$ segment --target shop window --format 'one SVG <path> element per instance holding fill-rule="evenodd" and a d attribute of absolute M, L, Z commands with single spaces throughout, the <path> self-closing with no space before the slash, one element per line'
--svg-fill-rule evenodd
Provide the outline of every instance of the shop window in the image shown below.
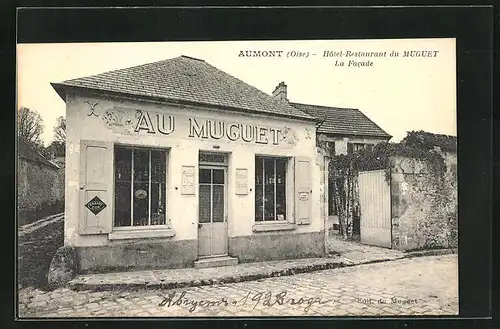
<path fill-rule="evenodd" d="M 114 221 L 115 227 L 166 225 L 166 151 L 164 150 L 117 146 L 115 149 L 115 207 Z"/>
<path fill-rule="evenodd" d="M 255 166 L 255 191 L 256 195 L 255 202 L 255 207 L 256 221 L 286 221 L 286 174 L 287 160 L 283 158 L 263 157 L 257 156 Z"/>

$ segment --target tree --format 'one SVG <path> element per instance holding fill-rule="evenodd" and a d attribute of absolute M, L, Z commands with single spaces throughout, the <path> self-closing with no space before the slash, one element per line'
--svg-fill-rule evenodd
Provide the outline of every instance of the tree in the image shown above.
<path fill-rule="evenodd" d="M 61 116 L 57 118 L 55 127 L 54 128 L 54 141 L 63 144 L 65 144 L 66 136 L 66 119 L 62 116 Z"/>
<path fill-rule="evenodd" d="M 18 120 L 17 124 L 18 130 L 18 138 L 22 140 L 28 144 L 36 149 L 40 148 L 42 144 L 41 137 L 44 128 L 42 119 L 39 113 L 26 107 L 21 107 L 18 111 Z"/>
<path fill-rule="evenodd" d="M 64 142 L 52 141 L 50 145 L 45 148 L 44 149 L 42 154 L 46 157 L 50 159 L 61 157 L 65 157 L 65 144 Z"/>
<path fill-rule="evenodd" d="M 357 169 L 352 155 L 340 155 L 331 157 L 330 168 L 330 174 L 333 185 L 333 190 L 334 202 L 339 219 L 341 233 L 344 239 L 352 239 L 353 235 L 353 222 L 357 197 L 356 188 L 358 183 L 357 180 Z"/>

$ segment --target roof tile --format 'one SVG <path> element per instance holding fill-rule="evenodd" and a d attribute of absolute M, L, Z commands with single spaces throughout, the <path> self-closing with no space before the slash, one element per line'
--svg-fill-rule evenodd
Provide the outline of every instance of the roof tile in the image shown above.
<path fill-rule="evenodd" d="M 287 116 L 304 119 L 314 119 L 314 117 L 286 103 L 274 99 L 269 95 L 260 90 L 201 60 L 185 56 L 175 58 L 107 72 L 91 76 L 68 80 L 56 85 L 69 87 L 73 86 L 134 95 L 147 95 L 153 97 L 233 108 L 242 112 L 251 111 L 282 116 Z"/>
<path fill-rule="evenodd" d="M 317 130 L 318 133 L 341 135 L 353 135 L 360 136 L 381 137 L 389 139 L 392 137 L 360 111 L 357 109 L 331 107 L 297 103 L 290 103 L 290 105 L 321 120 L 324 120 Z"/>

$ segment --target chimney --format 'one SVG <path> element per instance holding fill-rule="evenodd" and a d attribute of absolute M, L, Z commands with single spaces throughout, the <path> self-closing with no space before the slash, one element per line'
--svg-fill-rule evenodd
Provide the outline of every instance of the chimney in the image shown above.
<path fill-rule="evenodd" d="M 284 82 L 280 82 L 273 92 L 272 95 L 272 97 L 279 100 L 283 100 L 288 101 L 287 96 L 287 86 Z"/>

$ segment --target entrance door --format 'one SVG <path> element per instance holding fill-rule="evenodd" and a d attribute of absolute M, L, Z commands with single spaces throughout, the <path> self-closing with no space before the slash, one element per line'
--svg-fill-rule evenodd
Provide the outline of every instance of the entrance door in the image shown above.
<path fill-rule="evenodd" d="M 390 248 L 392 243 L 390 186 L 385 177 L 385 170 L 377 170 L 373 171 L 359 172 L 359 184 L 360 208 L 361 212 L 360 221 L 360 229 L 361 243 L 371 245 Z"/>
<path fill-rule="evenodd" d="M 199 248 L 198 253 L 199 257 L 207 257 L 223 255 L 227 255 L 227 199 L 226 194 L 227 188 L 226 179 L 227 173 L 225 167 L 205 166 L 200 166 L 199 173 L 199 212 L 198 235 Z"/>

